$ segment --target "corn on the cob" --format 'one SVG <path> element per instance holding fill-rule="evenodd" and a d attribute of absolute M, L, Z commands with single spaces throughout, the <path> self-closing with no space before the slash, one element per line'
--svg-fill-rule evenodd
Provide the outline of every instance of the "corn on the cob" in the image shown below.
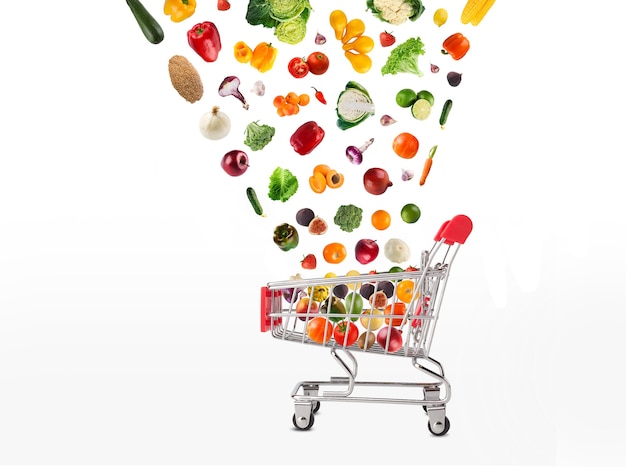
<path fill-rule="evenodd" d="M 466 24 L 470 23 L 475 26 L 479 24 L 487 13 L 491 8 L 495 2 L 495 0 L 468 0 L 462 12 L 461 16 L 461 20 L 462 24 Z"/>

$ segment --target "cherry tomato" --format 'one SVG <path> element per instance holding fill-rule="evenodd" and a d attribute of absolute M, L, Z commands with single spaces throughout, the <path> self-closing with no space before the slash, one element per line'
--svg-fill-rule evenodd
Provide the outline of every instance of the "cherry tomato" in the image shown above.
<path fill-rule="evenodd" d="M 306 327 L 306 331 L 309 338 L 315 342 L 322 344 L 328 342 L 331 338 L 333 334 L 333 325 L 324 317 L 315 317 L 308 322 Z"/>
<path fill-rule="evenodd" d="M 310 68 L 306 61 L 299 57 L 295 57 L 289 61 L 288 66 L 288 70 L 293 77 L 298 78 L 302 78 L 308 74 L 310 70 Z"/>
<path fill-rule="evenodd" d="M 349 321 L 341 321 L 334 326 L 333 336 L 335 340 L 339 345 L 348 347 L 355 343 L 359 336 L 359 332 L 356 324 Z"/>
<path fill-rule="evenodd" d="M 397 135 L 394 139 L 392 143 L 392 147 L 394 152 L 399 156 L 405 159 L 410 159 L 414 157 L 417 153 L 419 148 L 419 141 L 412 133 L 404 132 Z"/>
<path fill-rule="evenodd" d="M 312 53 L 307 57 L 306 62 L 308 66 L 311 73 L 316 75 L 320 75 L 324 73 L 328 70 L 329 66 L 329 60 L 327 55 L 321 52 L 317 51 Z"/>

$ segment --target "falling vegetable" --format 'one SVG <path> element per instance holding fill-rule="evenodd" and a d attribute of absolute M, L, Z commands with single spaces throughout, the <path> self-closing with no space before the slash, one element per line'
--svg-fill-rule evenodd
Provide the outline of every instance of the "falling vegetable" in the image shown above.
<path fill-rule="evenodd" d="M 329 16 L 329 20 L 330 24 L 333 29 L 337 40 L 341 40 L 342 37 L 347 24 L 347 18 L 345 13 L 341 10 L 333 10 Z"/>
<path fill-rule="evenodd" d="M 349 161 L 353 164 L 358 165 L 362 163 L 363 158 L 363 154 L 371 145 L 374 141 L 374 138 L 372 138 L 367 141 L 360 147 L 352 146 L 348 146 L 346 149 L 346 155 Z"/>
<path fill-rule="evenodd" d="M 434 73 L 438 73 L 440 70 L 439 66 L 436 65 L 431 63 L 430 66 L 431 72 Z"/>
<path fill-rule="evenodd" d="M 251 89 L 251 92 L 258 96 L 263 96 L 265 93 L 265 86 L 263 82 L 264 81 L 259 80 L 257 81 L 256 81 Z"/>
<path fill-rule="evenodd" d="M 475 26 L 479 24 L 491 8 L 495 2 L 495 0 L 468 0 L 462 12 L 461 19 L 461 23 L 466 24 L 470 23 Z"/>
<path fill-rule="evenodd" d="M 249 106 L 244 97 L 239 90 L 240 82 L 239 78 L 235 76 L 227 76 L 222 82 L 219 87 L 218 94 L 223 97 L 229 96 L 233 96 L 242 102 L 244 109 L 248 110 Z"/>
<path fill-rule="evenodd" d="M 253 52 L 251 48 L 243 41 L 237 41 L 234 46 L 234 55 L 236 60 L 240 63 L 249 63 L 252 57 Z"/>
<path fill-rule="evenodd" d="M 389 126 L 397 122 L 395 119 L 390 116 L 386 114 L 380 118 L 380 122 L 382 126 Z"/>
<path fill-rule="evenodd" d="M 325 36 L 318 32 L 317 31 L 314 42 L 318 45 L 322 45 L 326 43 L 326 41 L 327 41 Z"/>
<path fill-rule="evenodd" d="M 196 0 L 165 0 L 164 7 L 163 11 L 165 15 L 169 16 L 173 22 L 180 22 L 192 16 L 196 9 Z"/>
<path fill-rule="evenodd" d="M 470 47 L 470 42 L 462 33 L 458 32 L 451 35 L 445 39 L 442 45 L 443 48 L 442 53 L 449 55 L 455 60 L 459 60 L 465 56 L 468 51 Z"/>
<path fill-rule="evenodd" d="M 278 50 L 269 43 L 265 42 L 261 42 L 254 48 L 250 63 L 253 67 L 262 73 L 269 71 L 273 66 L 277 56 Z"/>
<path fill-rule="evenodd" d="M 218 59 L 218 55 L 221 50 L 221 41 L 219 32 L 214 23 L 207 21 L 194 25 L 187 33 L 188 42 L 191 48 L 206 62 L 213 62 Z"/>
<path fill-rule="evenodd" d="M 444 103 L 440 117 L 439 122 L 441 129 L 445 129 L 445 125 L 447 121 L 449 114 L 453 104 L 453 100 L 449 99 Z"/>
<path fill-rule="evenodd" d="M 158 44 L 164 40 L 164 33 L 160 25 L 154 17 L 147 10 L 140 0 L 127 0 L 127 4 L 131 10 L 142 32 L 148 41 L 153 44 Z"/>
<path fill-rule="evenodd" d="M 319 102 L 320 102 L 323 104 L 327 104 L 327 102 L 322 92 L 318 90 L 314 87 L 311 88 L 313 88 L 315 92 L 315 96 Z"/>
<path fill-rule="evenodd" d="M 407 181 L 411 180 L 414 176 L 414 171 L 410 169 L 402 169 L 401 177 L 402 181 Z"/>
<path fill-rule="evenodd" d="M 245 130 L 245 138 L 244 143 L 254 151 L 262 150 L 266 145 L 270 143 L 275 133 L 275 128 L 267 124 L 259 124 L 257 120 L 248 124 Z"/>
<path fill-rule="evenodd" d="M 431 169 L 433 161 L 433 158 L 436 152 L 438 146 L 436 145 L 430 149 L 427 159 L 425 161 L 421 177 L 419 182 L 420 186 L 424 185 L 427 177 Z"/>
<path fill-rule="evenodd" d="M 218 106 L 214 106 L 210 112 L 208 112 L 201 117 L 199 126 L 201 134 L 206 138 L 212 140 L 218 140 L 224 138 L 229 134 L 231 127 L 231 121 L 227 114 L 221 111 Z"/>

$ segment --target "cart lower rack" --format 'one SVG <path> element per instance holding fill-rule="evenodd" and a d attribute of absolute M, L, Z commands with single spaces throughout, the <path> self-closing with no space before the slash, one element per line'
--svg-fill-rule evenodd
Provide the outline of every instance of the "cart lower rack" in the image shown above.
<path fill-rule="evenodd" d="M 346 375 L 323 381 L 304 381 L 297 383 L 291 394 L 295 407 L 292 422 L 297 429 L 306 430 L 312 427 L 322 401 L 342 401 L 421 405 L 428 416 L 428 428 L 433 435 L 444 435 L 451 427 L 445 408 L 450 399 L 450 385 L 439 362 L 430 356 L 430 349 L 452 263 L 460 247 L 471 233 L 473 223 L 466 215 L 457 215 L 442 225 L 435 237 L 435 242 L 431 249 L 422 252 L 420 267 L 396 273 L 382 273 L 270 282 L 261 289 L 261 332 L 270 331 L 274 338 L 285 341 L 326 347 Z M 383 382 L 357 380 L 358 365 L 355 354 L 359 352 L 389 356 L 410 358 L 413 366 L 425 377 L 425 381 L 405 381 Z M 356 390 L 378 389 L 404 391 L 403 396 L 357 396 Z"/>

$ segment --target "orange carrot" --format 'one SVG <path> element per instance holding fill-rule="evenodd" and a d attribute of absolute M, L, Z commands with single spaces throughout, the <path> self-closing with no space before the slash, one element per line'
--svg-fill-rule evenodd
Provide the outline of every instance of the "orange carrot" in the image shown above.
<path fill-rule="evenodd" d="M 435 154 L 437 149 L 437 144 L 430 149 L 428 158 L 425 161 L 421 177 L 419 182 L 420 186 L 424 185 L 427 177 L 431 169 L 433 161 L 433 158 Z"/>

